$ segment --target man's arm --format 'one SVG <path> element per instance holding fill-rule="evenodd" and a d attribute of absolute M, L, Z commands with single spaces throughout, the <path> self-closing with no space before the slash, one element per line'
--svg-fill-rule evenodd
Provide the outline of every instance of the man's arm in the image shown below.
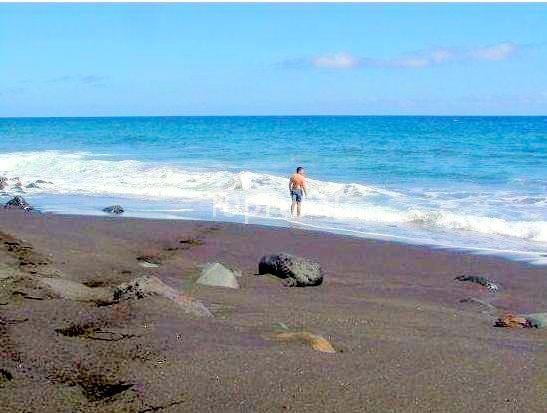
<path fill-rule="evenodd" d="M 291 178 L 289 180 L 289 191 L 292 191 L 293 182 L 292 175 Z"/>
<path fill-rule="evenodd" d="M 307 188 L 307 184 L 305 180 L 302 186 L 303 190 L 303 191 L 306 197 L 308 197 Z"/>

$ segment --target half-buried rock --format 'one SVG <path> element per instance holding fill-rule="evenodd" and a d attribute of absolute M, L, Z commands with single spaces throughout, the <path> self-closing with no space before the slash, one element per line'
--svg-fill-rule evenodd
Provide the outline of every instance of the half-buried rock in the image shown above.
<path fill-rule="evenodd" d="M 119 301 L 133 299 L 141 299 L 148 296 L 155 295 L 159 295 L 172 301 L 187 313 L 201 317 L 214 317 L 204 304 L 190 296 L 178 291 L 162 282 L 159 278 L 152 276 L 141 276 L 129 282 L 121 284 L 114 289 L 114 300 Z"/>
<path fill-rule="evenodd" d="M 204 285 L 223 287 L 237 289 L 239 288 L 239 283 L 238 283 L 236 274 L 231 270 L 227 268 L 223 265 L 219 263 L 209 263 L 204 266 L 202 270 L 202 274 L 196 283 Z"/>
<path fill-rule="evenodd" d="M 124 213 L 124 210 L 122 206 L 118 205 L 112 205 L 114 206 L 109 206 L 103 209 L 103 213 L 104 212 L 117 215 Z"/>
<path fill-rule="evenodd" d="M 4 208 L 11 209 L 21 209 L 26 211 L 30 211 L 34 208 L 28 204 L 25 199 L 21 196 L 15 196 L 9 201 L 4 205 Z"/>
<path fill-rule="evenodd" d="M 98 287 L 94 288 L 88 287 L 83 284 L 68 279 L 58 278 L 41 277 L 37 278 L 38 282 L 50 290 L 56 295 L 62 298 L 78 301 L 110 302 L 112 301 L 113 297 L 112 291 L 107 288 Z"/>
<path fill-rule="evenodd" d="M 284 284 L 291 287 L 294 286 L 300 287 L 311 286 L 315 286 L 320 285 L 323 281 L 323 272 L 319 264 L 308 259 L 285 253 L 280 253 L 276 254 L 264 256 L 260 259 L 258 271 L 259 275 L 268 274 L 272 274 L 286 280 Z"/>

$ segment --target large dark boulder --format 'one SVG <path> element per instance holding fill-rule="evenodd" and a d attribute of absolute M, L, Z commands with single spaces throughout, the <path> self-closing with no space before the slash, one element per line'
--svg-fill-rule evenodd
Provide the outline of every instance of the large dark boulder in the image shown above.
<path fill-rule="evenodd" d="M 26 211 L 30 211 L 34 208 L 28 204 L 25 199 L 21 196 L 16 196 L 13 198 L 4 205 L 4 208 L 13 209 L 21 209 Z"/>
<path fill-rule="evenodd" d="M 321 284 L 323 280 L 323 272 L 319 264 L 308 259 L 285 253 L 279 253 L 277 254 L 263 256 L 260 261 L 258 271 L 259 275 L 266 274 L 272 274 L 286 280 L 286 286 L 292 286 L 302 287 L 309 286 L 316 286 Z"/>
<path fill-rule="evenodd" d="M 119 205 L 112 205 L 114 206 L 110 206 L 103 209 L 103 212 L 118 215 L 122 214 L 124 211 L 123 207 Z"/>

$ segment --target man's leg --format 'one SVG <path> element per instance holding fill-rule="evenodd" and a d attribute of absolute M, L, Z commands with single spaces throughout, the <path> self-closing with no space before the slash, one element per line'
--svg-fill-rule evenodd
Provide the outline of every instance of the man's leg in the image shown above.
<path fill-rule="evenodd" d="M 294 216 L 294 211 L 296 204 L 297 203 L 293 200 L 291 204 L 291 216 Z"/>
<path fill-rule="evenodd" d="M 301 213 L 301 202 L 297 202 L 297 216 L 300 217 Z"/>

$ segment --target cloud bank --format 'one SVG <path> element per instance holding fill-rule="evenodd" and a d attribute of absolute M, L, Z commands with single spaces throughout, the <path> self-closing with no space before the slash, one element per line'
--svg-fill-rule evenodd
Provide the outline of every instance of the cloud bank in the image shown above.
<path fill-rule="evenodd" d="M 501 61 L 510 58 L 522 50 L 523 46 L 512 42 L 502 42 L 496 44 L 466 49 L 446 47 L 440 47 L 414 52 L 399 56 L 381 59 L 370 57 L 360 57 L 344 52 L 316 56 L 310 59 L 295 59 L 285 62 L 288 66 L 299 67 L 312 67 L 320 69 L 345 70 L 363 67 L 418 69 L 454 62 L 471 61 Z"/>

